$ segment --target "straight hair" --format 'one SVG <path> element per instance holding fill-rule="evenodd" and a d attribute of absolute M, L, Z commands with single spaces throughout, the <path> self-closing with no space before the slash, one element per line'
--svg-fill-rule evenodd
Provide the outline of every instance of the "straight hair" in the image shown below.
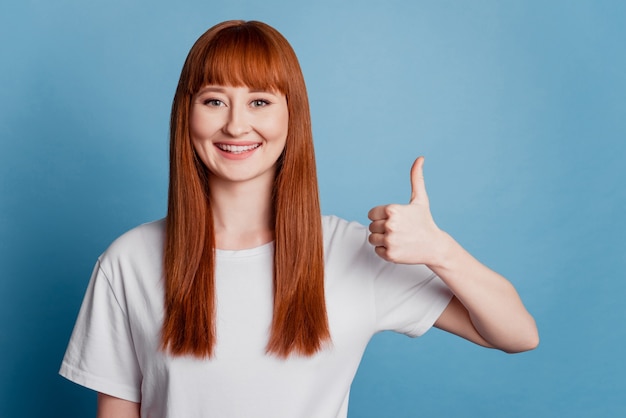
<path fill-rule="evenodd" d="M 285 148 L 278 160 L 272 198 L 275 239 L 273 282 L 273 316 L 266 352 L 284 358 L 293 353 L 306 356 L 316 354 L 330 338 L 325 302 L 323 246 L 321 218 L 309 106 L 304 79 L 295 53 L 285 38 L 269 25 L 255 21 L 227 21 L 212 27 L 195 42 L 185 61 L 173 101 L 170 125 L 170 171 L 164 255 L 165 309 L 160 348 L 174 355 L 190 355 L 201 358 L 211 358 L 216 343 L 215 242 L 207 169 L 195 152 L 190 135 L 189 119 L 193 96 L 205 85 L 226 85 L 278 91 L 286 96 L 289 115 L 288 131 Z"/>

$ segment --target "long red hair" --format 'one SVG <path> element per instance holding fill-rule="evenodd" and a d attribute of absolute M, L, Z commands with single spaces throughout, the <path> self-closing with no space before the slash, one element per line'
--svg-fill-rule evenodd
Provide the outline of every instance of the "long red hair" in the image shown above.
<path fill-rule="evenodd" d="M 165 312 L 161 342 L 162 348 L 175 355 L 192 355 L 198 357 L 211 357 L 216 341 L 215 252 L 214 231 L 207 179 L 207 169 L 195 153 L 189 133 L 189 116 L 193 96 L 205 85 L 214 84 L 278 90 L 286 96 L 289 115 L 288 131 L 285 148 L 278 162 L 273 194 L 275 241 L 274 270 L 274 308 L 267 352 L 284 358 L 293 353 L 312 356 L 330 337 L 325 304 L 324 286 L 323 238 L 309 107 L 304 79 L 295 53 L 287 41 L 278 31 L 261 22 L 227 21 L 214 26 L 201 36 L 192 47 L 184 64 L 172 106 L 170 132 L 170 172 L 164 260 L 165 288 Z"/>

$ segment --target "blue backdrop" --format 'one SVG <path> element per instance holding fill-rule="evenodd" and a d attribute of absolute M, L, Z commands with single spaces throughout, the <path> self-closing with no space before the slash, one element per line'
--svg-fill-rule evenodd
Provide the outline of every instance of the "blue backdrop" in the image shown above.
<path fill-rule="evenodd" d="M 409 168 L 415 156 L 426 154 L 426 180 L 436 221 L 481 260 L 510 278 L 539 323 L 542 341 L 537 351 L 513 356 L 481 348 L 436 330 L 417 340 L 391 334 L 379 335 L 371 342 L 353 387 L 349 417 L 626 417 L 625 303 L 626 287 L 626 198 L 623 169 L 626 152 L 626 3 L 617 1 L 317 1 L 269 0 L 263 1 L 31 1 L 0 3 L 0 142 L 0 414 L 0 418 L 95 416 L 94 394 L 63 379 L 56 374 L 94 262 L 110 242 L 128 228 L 165 215 L 169 107 L 182 63 L 194 40 L 212 24 L 234 18 L 263 20 L 275 26 L 290 40 L 300 58 L 310 92 L 323 211 L 366 223 L 367 210 L 378 204 L 409 201 Z"/>

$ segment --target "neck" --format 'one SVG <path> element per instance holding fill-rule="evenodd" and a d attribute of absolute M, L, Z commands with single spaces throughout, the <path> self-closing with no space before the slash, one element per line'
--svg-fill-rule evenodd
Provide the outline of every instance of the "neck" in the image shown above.
<path fill-rule="evenodd" d="M 243 182 L 226 182 L 211 177 L 210 182 L 210 197 L 215 235 L 216 247 L 220 249 L 236 250 L 256 247 L 268 243 L 274 239 L 272 196 L 273 178 L 269 182 L 265 179 L 250 180 Z"/>

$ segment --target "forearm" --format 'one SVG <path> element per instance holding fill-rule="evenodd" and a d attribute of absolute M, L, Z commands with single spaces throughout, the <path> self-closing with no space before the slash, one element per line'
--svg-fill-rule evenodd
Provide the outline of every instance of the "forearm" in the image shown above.
<path fill-rule="evenodd" d="M 431 215 L 423 174 L 424 157 L 419 157 L 411 168 L 411 199 L 408 205 L 389 205 L 377 206 L 369 211 L 368 216 L 371 221 L 369 241 L 375 248 L 375 252 L 382 258 L 391 262 L 405 264 L 425 264 L 443 280 L 455 295 L 453 299 L 434 325 L 479 344 L 509 352 L 525 351 L 534 348 L 538 343 L 538 334 L 534 320 L 525 308 L 513 286 L 504 278 L 479 262 L 459 245 L 454 239 L 437 227 Z"/>
<path fill-rule="evenodd" d="M 525 308 L 517 292 L 511 283 L 499 274 L 488 268 L 477 260 L 444 231 L 438 244 L 440 257 L 428 265 L 448 286 L 468 312 L 472 324 L 478 333 L 489 345 L 507 352 L 517 352 L 529 350 L 535 348 L 538 343 L 538 334 L 534 319 Z"/>

